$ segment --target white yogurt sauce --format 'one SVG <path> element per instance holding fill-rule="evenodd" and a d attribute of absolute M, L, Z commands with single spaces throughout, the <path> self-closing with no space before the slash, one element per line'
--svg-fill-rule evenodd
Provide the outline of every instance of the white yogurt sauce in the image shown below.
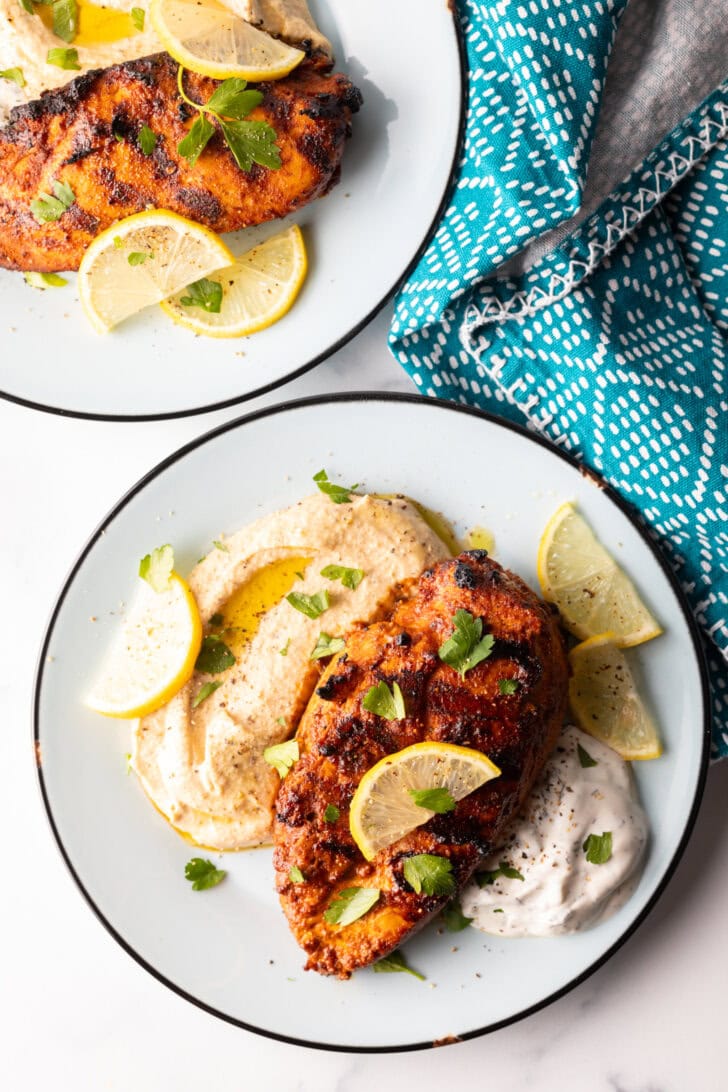
<path fill-rule="evenodd" d="M 567 726 L 504 845 L 482 864 L 482 872 L 494 872 L 503 863 L 519 872 L 524 879 L 499 875 L 482 888 L 474 880 L 465 889 L 461 898 L 463 912 L 484 932 L 508 937 L 557 935 L 578 932 L 613 914 L 627 899 L 635 886 L 648 835 L 647 818 L 639 803 L 630 767 L 611 749 L 572 726 Z M 602 865 L 588 862 L 583 846 L 590 833 L 600 836 L 607 832 L 612 836 L 612 857 Z M 593 766 L 581 767 L 578 745 L 597 763 Z"/>

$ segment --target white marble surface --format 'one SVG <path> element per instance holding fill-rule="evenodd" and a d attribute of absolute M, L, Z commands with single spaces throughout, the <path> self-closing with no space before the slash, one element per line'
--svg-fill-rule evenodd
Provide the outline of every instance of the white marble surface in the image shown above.
<path fill-rule="evenodd" d="M 3 575 L 4 624 L 0 638 L 0 767 L 4 772 L 4 813 L 9 821 L 0 879 L 0 1087 L 15 1090 L 174 1092 L 297 1090 L 304 1092 L 369 1092 L 370 1088 L 440 1090 L 458 1085 L 510 1092 L 723 1092 L 728 1086 L 724 1065 L 725 987 L 728 957 L 728 762 L 712 770 L 693 838 L 662 900 L 642 927 L 604 968 L 555 1004 L 520 1023 L 480 1039 L 421 1054 L 366 1056 L 319 1052 L 273 1042 L 224 1024 L 177 997 L 135 964 L 101 927 L 75 888 L 50 836 L 36 783 L 31 742 L 31 693 L 36 654 L 54 597 L 81 545 L 114 501 L 150 467 L 192 437 L 253 407 L 297 396 L 347 389 L 413 389 L 386 351 L 387 308 L 350 346 L 298 381 L 236 410 L 159 424 L 109 424 L 58 418 L 0 402 L 0 554 Z"/>

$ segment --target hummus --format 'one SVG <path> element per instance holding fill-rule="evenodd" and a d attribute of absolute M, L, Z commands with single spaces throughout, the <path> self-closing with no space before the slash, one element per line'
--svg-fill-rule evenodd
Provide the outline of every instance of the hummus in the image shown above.
<path fill-rule="evenodd" d="M 386 611 L 400 583 L 416 577 L 429 565 L 449 554 L 445 545 L 407 500 L 352 496 L 351 504 L 335 504 L 321 493 L 261 519 L 221 542 L 193 570 L 188 581 L 198 604 L 206 634 L 220 635 L 235 657 L 235 664 L 215 676 L 195 673 L 189 683 L 161 710 L 141 719 L 135 731 L 131 763 L 151 801 L 177 829 L 201 846 L 229 851 L 268 841 L 279 776 L 263 757 L 264 749 L 291 736 L 320 675 L 320 663 L 310 657 L 321 633 L 341 637 L 355 624 L 368 622 Z M 286 601 L 290 591 L 311 596 L 326 590 L 331 604 L 320 616 L 312 619 Z M 356 589 L 320 574 L 330 564 L 364 571 Z M 195 708 L 193 702 L 209 681 L 222 684 Z"/>

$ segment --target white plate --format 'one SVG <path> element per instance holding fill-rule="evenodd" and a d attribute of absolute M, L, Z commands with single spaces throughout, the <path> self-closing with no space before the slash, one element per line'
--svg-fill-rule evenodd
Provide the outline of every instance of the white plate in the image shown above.
<path fill-rule="evenodd" d="M 233 422 L 182 449 L 140 482 L 115 508 L 84 550 L 60 595 L 41 654 L 36 693 L 36 724 L 43 794 L 58 843 L 85 897 L 126 950 L 169 986 L 213 1013 L 253 1030 L 295 1042 L 351 1050 L 408 1049 L 450 1036 L 469 1037 L 513 1020 L 553 999 L 604 960 L 644 916 L 673 870 L 693 822 L 706 767 L 709 741 L 704 677 L 695 631 L 674 581 L 624 507 L 562 455 L 524 432 L 471 411 L 423 399 L 378 394 L 343 396 L 286 404 Z M 192 850 L 149 805 L 135 779 L 126 775 L 129 727 L 88 713 L 79 701 L 117 622 L 118 603 L 130 593 L 138 558 L 154 546 L 169 540 L 184 573 L 216 537 L 312 492 L 311 476 L 324 465 L 337 480 L 362 482 L 372 492 L 403 492 L 448 515 L 460 532 L 483 524 L 496 535 L 495 557 L 536 587 L 535 560 L 539 536 L 558 503 L 574 498 L 600 537 L 633 575 L 666 629 L 663 637 L 631 652 L 646 695 L 656 713 L 666 746 L 661 760 L 636 765 L 639 790 L 651 822 L 651 845 L 638 890 L 619 913 L 601 926 L 575 937 L 503 941 L 470 929 L 453 936 L 431 926 L 406 945 L 409 962 L 428 976 L 425 984 L 405 975 L 377 975 L 367 968 L 345 983 L 301 971 L 304 957 L 289 933 L 274 891 L 270 849 L 225 856 L 226 883 L 206 894 L 192 894 L 182 872 Z"/>
<path fill-rule="evenodd" d="M 174 324 L 154 306 L 104 337 L 96 334 L 85 320 L 71 274 L 69 287 L 40 291 L 27 287 L 21 274 L 0 270 L 0 396 L 45 410 L 108 419 L 162 418 L 200 412 L 240 402 L 286 381 L 317 363 L 355 334 L 389 297 L 428 241 L 445 197 L 459 143 L 463 95 L 460 43 L 455 18 L 447 3 L 424 3 L 420 0 L 370 0 L 367 4 L 340 0 L 313 0 L 311 8 L 335 48 L 336 70 L 346 72 L 364 95 L 364 105 L 353 121 L 353 135 L 345 151 L 341 181 L 329 195 L 288 218 L 228 238 L 236 254 L 294 221 L 303 227 L 310 259 L 309 275 L 294 308 L 278 324 L 249 338 L 225 340 L 199 338 Z"/>

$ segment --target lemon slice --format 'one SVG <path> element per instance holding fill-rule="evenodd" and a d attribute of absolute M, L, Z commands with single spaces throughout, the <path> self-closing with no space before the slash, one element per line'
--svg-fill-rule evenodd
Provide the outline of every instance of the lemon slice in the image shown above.
<path fill-rule="evenodd" d="M 249 81 L 274 80 L 284 77 L 304 59 L 305 53 L 257 29 L 216 0 L 152 0 L 149 12 L 153 27 L 168 53 L 185 68 L 215 79 L 239 77 Z"/>
<path fill-rule="evenodd" d="M 219 313 L 206 311 L 202 306 L 186 305 L 181 301 L 192 299 L 186 290 L 159 304 L 175 322 L 203 335 L 220 338 L 230 338 L 252 334 L 273 324 L 289 310 L 298 294 L 307 272 L 307 258 L 302 233 L 295 224 L 248 251 L 232 265 L 218 271 L 209 279 L 220 284 L 223 292 Z"/>
<path fill-rule="evenodd" d="M 202 626 L 196 602 L 186 582 L 173 571 L 167 590 L 155 592 L 146 581 L 140 580 L 122 627 L 110 649 L 85 704 L 94 710 L 108 716 L 124 718 L 141 717 L 163 706 L 191 677 L 201 644 Z"/>
<path fill-rule="evenodd" d="M 591 529 L 572 504 L 567 502 L 558 509 L 549 522 L 539 543 L 537 563 L 538 577 L 544 597 L 556 605 L 567 628 L 578 637 L 584 639 L 610 631 L 617 646 L 624 647 L 636 645 L 658 636 L 663 630 L 642 601 L 632 581 L 597 539 Z"/>
<path fill-rule="evenodd" d="M 353 838 L 365 858 L 370 861 L 376 854 L 431 818 L 436 813 L 415 803 L 408 790 L 446 788 L 456 802 L 501 772 L 482 752 L 449 743 L 424 741 L 387 756 L 376 764 L 363 776 L 350 804 L 350 829 Z"/>
<path fill-rule="evenodd" d="M 88 248 L 80 265 L 78 283 L 80 298 L 89 319 L 98 332 L 105 333 L 124 319 L 176 292 L 183 287 L 234 261 L 234 257 L 219 237 L 209 230 L 172 212 L 157 210 L 149 210 L 123 219 L 99 235 Z"/>
<path fill-rule="evenodd" d="M 612 633 L 596 635 L 574 647 L 569 655 L 572 672 L 569 684 L 569 694 L 571 707 L 581 729 L 613 748 L 625 760 L 641 760 L 657 758 L 662 754 L 662 748 L 656 727 L 637 690 L 634 679 L 624 654 L 614 642 Z"/>

